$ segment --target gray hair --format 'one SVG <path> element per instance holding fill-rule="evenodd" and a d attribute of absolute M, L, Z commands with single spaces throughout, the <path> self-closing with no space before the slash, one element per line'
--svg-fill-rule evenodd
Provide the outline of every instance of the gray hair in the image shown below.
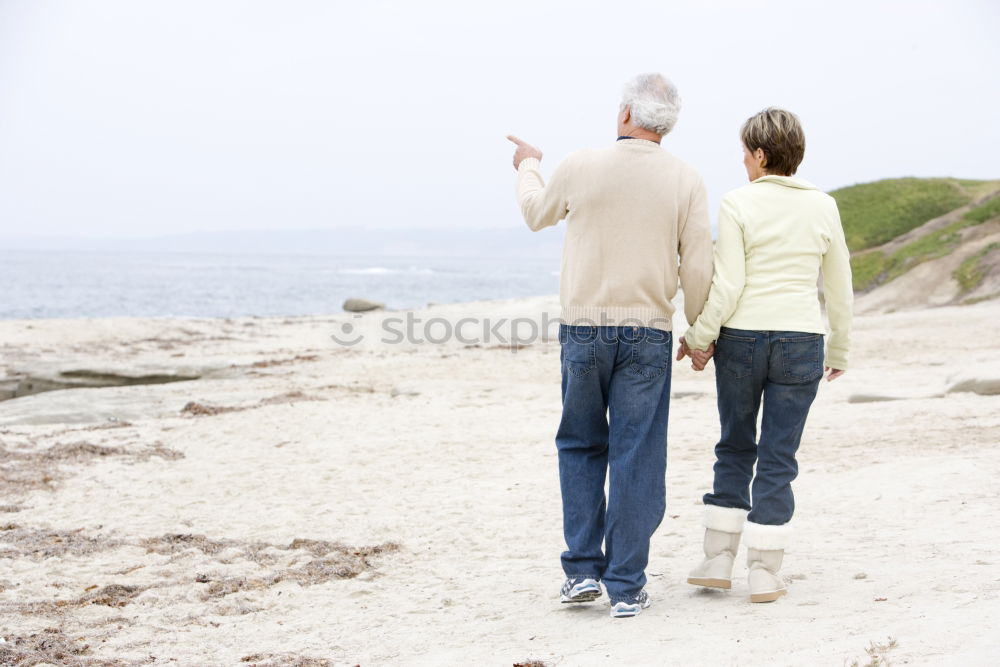
<path fill-rule="evenodd" d="M 681 100 L 677 88 L 670 80 L 658 73 L 639 74 L 625 84 L 620 109 L 624 110 L 626 106 L 630 108 L 631 118 L 638 126 L 662 136 L 668 134 L 676 124 L 681 105 Z"/>

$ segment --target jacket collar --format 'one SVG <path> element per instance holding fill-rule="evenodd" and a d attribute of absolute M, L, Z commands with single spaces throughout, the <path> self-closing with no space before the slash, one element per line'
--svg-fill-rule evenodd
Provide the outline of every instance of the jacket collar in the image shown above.
<path fill-rule="evenodd" d="M 789 176 L 773 175 L 766 175 L 752 181 L 753 184 L 765 182 L 770 182 L 789 187 L 807 190 L 819 190 L 816 186 L 803 179 Z"/>

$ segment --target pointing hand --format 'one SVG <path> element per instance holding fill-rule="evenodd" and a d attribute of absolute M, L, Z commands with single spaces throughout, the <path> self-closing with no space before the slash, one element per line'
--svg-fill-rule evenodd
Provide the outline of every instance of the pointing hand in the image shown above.
<path fill-rule="evenodd" d="M 514 143 L 517 147 L 514 153 L 513 160 L 513 165 L 516 170 L 522 161 L 527 158 L 532 157 L 541 160 L 543 155 L 541 151 L 533 146 L 512 135 L 508 135 L 507 139 Z"/>

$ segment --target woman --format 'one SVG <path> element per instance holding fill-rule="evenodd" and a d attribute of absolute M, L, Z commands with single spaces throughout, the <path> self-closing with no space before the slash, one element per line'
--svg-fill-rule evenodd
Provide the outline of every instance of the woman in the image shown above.
<path fill-rule="evenodd" d="M 689 355 L 698 369 L 714 354 L 721 434 L 716 450 L 713 492 L 704 496 L 705 559 L 687 579 L 695 585 L 729 589 L 741 533 L 748 549 L 749 585 L 752 602 L 770 602 L 785 594 L 785 585 L 778 573 L 789 537 L 794 505 L 791 483 L 797 474 L 796 453 L 808 412 L 824 371 L 824 325 L 817 290 L 817 277 L 822 272 L 826 307 L 831 331 L 825 354 L 828 382 L 840 376 L 846 370 L 853 297 L 849 257 L 835 200 L 807 182 L 793 177 L 804 155 L 805 138 L 797 116 L 783 109 L 769 108 L 747 119 L 741 130 L 745 166 L 751 183 L 726 194 L 721 203 L 713 285 L 704 310 L 683 338 L 677 360 Z M 757 416 L 763 400 L 763 414 L 760 437 L 757 441 Z"/>

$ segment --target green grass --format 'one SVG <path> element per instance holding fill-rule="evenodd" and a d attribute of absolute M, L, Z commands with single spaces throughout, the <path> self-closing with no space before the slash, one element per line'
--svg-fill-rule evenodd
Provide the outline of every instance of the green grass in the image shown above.
<path fill-rule="evenodd" d="M 1000 215 L 1000 196 L 997 196 L 985 203 L 972 209 L 965 214 L 964 218 L 971 220 L 977 223 L 982 223 Z"/>
<path fill-rule="evenodd" d="M 942 257 L 952 252 L 961 242 L 960 230 L 986 222 L 1000 216 L 1000 195 L 982 204 L 970 210 L 959 220 L 915 240 L 898 249 L 890 255 L 877 251 L 853 256 L 851 261 L 854 287 L 856 291 L 863 291 L 884 283 L 891 281 L 922 262 Z M 920 200 L 911 188 L 920 183 L 936 183 L 926 190 L 940 193 L 942 184 L 964 191 L 984 183 L 994 186 L 1000 182 L 959 181 L 954 179 L 896 179 L 847 188 L 833 193 L 886 184 L 895 184 L 896 192 L 904 192 L 904 197 L 911 205 Z M 910 206 L 909 211 L 914 215 L 910 219 L 910 227 L 898 233 L 901 234 L 952 209 L 941 211 L 935 208 L 922 208 L 925 219 L 916 221 L 918 207 Z M 848 198 L 855 207 L 875 193 L 886 195 L 893 190 L 881 189 L 854 192 Z M 874 219 L 890 210 L 903 210 L 884 203 L 869 218 Z M 934 206 L 943 206 L 948 196 L 936 196 Z M 849 246 L 854 250 L 846 219 L 844 224 Z M 878 241 L 869 245 L 879 245 L 885 242 L 879 237 Z M 956 208 L 967 203 L 968 199 L 952 207 Z M 928 198 L 923 204 L 930 206 Z M 845 214 L 841 208 L 842 220 Z M 903 229 L 898 224 L 895 229 Z"/>
<path fill-rule="evenodd" d="M 923 179 L 915 178 L 902 178 L 885 180 L 842 188 L 829 193 L 836 199 L 850 250 L 855 252 L 883 244 L 936 217 L 969 203 L 973 198 L 968 188 L 956 179 L 944 178 Z M 970 186 L 976 182 L 966 181 Z"/>
<path fill-rule="evenodd" d="M 884 281 L 883 275 L 887 270 L 888 258 L 883 252 L 875 251 L 861 255 L 851 256 L 851 266 L 854 291 L 863 291 L 869 287 Z"/>
<path fill-rule="evenodd" d="M 979 224 L 974 220 L 966 217 L 926 235 L 900 248 L 890 255 L 876 251 L 852 258 L 852 274 L 855 291 L 864 291 L 873 287 L 893 280 L 920 263 L 948 255 L 960 245 L 962 229 Z"/>
<path fill-rule="evenodd" d="M 971 290 L 980 285 L 986 274 L 986 268 L 983 264 L 982 260 L 990 253 L 1000 247 L 1000 243 L 995 242 L 988 245 L 964 260 L 960 266 L 954 271 L 953 276 L 959 284 L 963 293 Z"/>
<path fill-rule="evenodd" d="M 972 199 L 976 199 L 980 197 L 1000 190 L 1000 181 L 986 181 L 976 180 L 958 179 L 957 183 L 971 195 Z"/>
<path fill-rule="evenodd" d="M 978 297 L 973 298 L 969 298 L 962 301 L 962 305 L 972 305 L 986 301 L 994 299 L 1000 298 L 1000 292 L 995 292 L 995 293 L 983 295 Z"/>

